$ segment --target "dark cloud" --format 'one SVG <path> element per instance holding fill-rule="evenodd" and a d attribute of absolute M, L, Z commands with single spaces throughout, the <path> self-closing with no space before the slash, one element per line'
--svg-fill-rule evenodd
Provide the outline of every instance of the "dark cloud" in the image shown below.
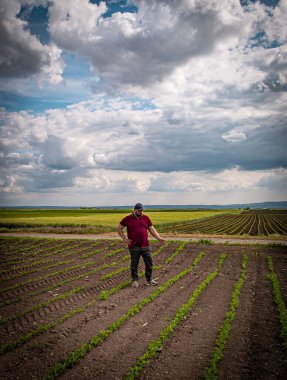
<path fill-rule="evenodd" d="M 109 169 L 139 171 L 160 171 L 164 172 L 181 171 L 217 171 L 239 167 L 245 170 L 255 170 L 272 169 L 280 167 L 287 168 L 287 153 L 286 149 L 287 133 L 286 123 L 270 125 L 263 125 L 260 127 L 246 132 L 246 140 L 231 142 L 225 141 L 220 130 L 207 130 L 203 128 L 199 131 L 188 127 L 172 129 L 164 128 L 157 132 L 151 129 L 145 136 L 145 140 L 140 144 L 130 147 L 123 156 L 117 156 L 112 160 L 107 162 L 105 168 Z"/>
<path fill-rule="evenodd" d="M 1 37 L 0 42 L 0 75 L 3 77 L 18 77 L 30 75 L 39 72 L 46 59 L 44 52 L 39 41 L 26 30 L 26 22 L 16 18 L 16 14 L 20 11 L 20 6 L 18 2 L 4 0 L 0 8 L 0 33 Z"/>

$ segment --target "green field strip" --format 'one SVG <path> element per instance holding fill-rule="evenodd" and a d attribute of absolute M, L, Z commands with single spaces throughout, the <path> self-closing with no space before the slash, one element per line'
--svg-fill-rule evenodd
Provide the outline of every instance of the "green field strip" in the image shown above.
<path fill-rule="evenodd" d="M 72 310 L 67 314 L 61 317 L 54 322 L 40 325 L 35 329 L 30 331 L 16 339 L 11 341 L 4 344 L 0 344 L 0 354 L 2 354 L 20 346 L 30 340 L 34 337 L 39 335 L 58 325 L 78 314 L 95 305 L 99 301 L 108 299 L 112 295 L 116 293 L 120 290 L 130 285 L 131 281 L 127 280 L 117 286 L 113 288 L 108 291 L 103 291 L 93 299 L 85 305 L 81 307 L 76 308 Z M 193 262 L 191 266 L 174 277 L 175 281 L 174 282 L 178 280 L 186 275 L 192 271 L 193 267 L 199 263 L 201 259 L 205 256 L 205 252 L 200 252 L 196 258 Z M 144 272 L 143 270 L 139 275 L 139 277 L 144 277 Z M 170 282 L 172 280 L 168 280 L 165 284 Z M 158 267 L 154 266 L 154 271 Z M 172 285 L 173 281 L 172 283 L 168 286 Z"/>
<path fill-rule="evenodd" d="M 268 278 L 272 285 L 273 295 L 275 303 L 276 304 L 280 320 L 281 328 L 281 337 L 283 342 L 283 346 L 285 351 L 285 358 L 287 361 L 287 311 L 285 303 L 282 295 L 280 283 L 276 274 L 274 270 L 273 265 L 272 257 L 268 255 L 267 260 L 267 265 L 269 270 L 268 277 Z"/>
<path fill-rule="evenodd" d="M 69 353 L 63 360 L 57 363 L 51 370 L 47 371 L 43 378 L 45 380 L 50 380 L 55 378 L 62 374 L 66 369 L 71 367 L 74 365 L 83 357 L 94 348 L 98 346 L 105 340 L 109 337 L 110 334 L 117 330 L 126 322 L 133 316 L 141 311 L 143 307 L 150 303 L 177 281 L 191 272 L 193 269 L 200 261 L 205 254 L 202 251 L 196 258 L 190 267 L 168 280 L 163 284 L 161 285 L 153 292 L 148 296 L 144 298 L 137 304 L 133 306 L 124 314 L 116 321 L 112 323 L 109 327 L 104 330 L 101 330 L 100 333 L 91 338 L 88 343 L 84 344 L 74 351 Z"/>
<path fill-rule="evenodd" d="M 137 379 L 142 371 L 152 358 L 156 356 L 165 343 L 170 337 L 179 324 L 182 322 L 191 309 L 197 299 L 202 292 L 207 286 L 219 273 L 220 268 L 223 264 L 227 254 L 222 254 L 219 259 L 216 269 L 211 273 L 205 277 L 205 278 L 198 286 L 194 291 L 186 303 L 183 304 L 176 312 L 168 326 L 163 329 L 159 334 L 159 338 L 151 341 L 146 352 L 141 356 L 139 357 L 134 366 L 129 369 L 129 371 L 124 378 L 126 380 L 130 380 Z"/>
<path fill-rule="evenodd" d="M 220 378 L 219 374 L 219 370 L 218 366 L 223 356 L 224 349 L 226 345 L 227 340 L 232 327 L 232 324 L 236 314 L 236 311 L 239 305 L 239 301 L 241 290 L 246 278 L 247 263 L 248 261 L 247 255 L 243 255 L 242 260 L 241 268 L 242 267 L 240 276 L 235 285 L 232 293 L 230 306 L 228 311 L 226 314 L 224 322 L 221 327 L 218 334 L 217 338 L 215 342 L 215 346 L 208 366 L 205 371 L 205 380 L 216 380 Z"/>

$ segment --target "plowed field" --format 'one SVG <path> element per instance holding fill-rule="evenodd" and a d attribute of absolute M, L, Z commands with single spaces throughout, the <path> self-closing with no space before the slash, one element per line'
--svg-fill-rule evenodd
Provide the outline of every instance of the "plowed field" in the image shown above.
<path fill-rule="evenodd" d="M 190 242 L 170 241 L 163 247 L 156 242 L 152 242 L 154 261 L 154 276 L 159 282 L 158 286 L 146 286 L 142 272 L 139 289 L 130 288 L 129 255 L 125 246 L 118 240 L 53 239 L 1 238 L 1 297 L 0 301 L 1 327 L 1 379 L 121 379 L 125 378 L 154 379 L 202 379 L 206 378 L 235 379 L 287 379 L 287 322 L 286 318 L 287 286 L 287 251 L 285 246 L 227 245 L 202 245 Z M 279 301 L 275 302 L 274 280 L 280 283 Z"/>
<path fill-rule="evenodd" d="M 164 233 L 172 231 L 174 233 L 192 234 L 196 233 L 222 235 L 223 234 L 229 235 L 262 236 L 272 236 L 287 235 L 287 210 L 267 210 L 261 209 L 259 210 L 255 210 L 245 211 L 239 214 L 222 214 L 199 220 L 185 221 L 181 223 L 170 223 L 166 226 L 159 226 L 159 230 Z"/>

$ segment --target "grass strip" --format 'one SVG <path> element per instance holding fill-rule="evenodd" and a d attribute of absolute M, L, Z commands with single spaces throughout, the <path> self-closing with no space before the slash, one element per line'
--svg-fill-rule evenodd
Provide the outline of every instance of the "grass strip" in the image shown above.
<path fill-rule="evenodd" d="M 236 314 L 237 309 L 239 304 L 239 300 L 241 289 L 244 283 L 246 276 L 247 262 L 248 260 L 247 255 L 243 255 L 242 262 L 242 267 L 241 274 L 239 278 L 234 287 L 231 298 L 231 302 L 230 307 L 226 315 L 224 322 L 219 331 L 219 333 L 215 342 L 215 345 L 211 359 L 208 366 L 205 371 L 205 380 L 214 380 L 219 379 L 219 372 L 218 365 L 220 361 L 223 356 L 223 352 L 230 332 L 232 327 L 232 323 Z"/>
<path fill-rule="evenodd" d="M 281 337 L 283 341 L 283 346 L 285 350 L 286 355 L 287 353 L 287 312 L 285 303 L 283 298 L 279 281 L 273 267 L 272 257 L 268 255 L 267 260 L 267 265 L 269 270 L 268 277 L 272 284 L 273 292 L 274 299 L 276 304 L 279 315 L 281 326 Z M 287 355 L 286 358 L 287 360 Z"/>
<path fill-rule="evenodd" d="M 169 257 L 166 259 L 165 263 L 169 263 L 174 260 L 177 255 L 182 251 L 187 244 L 186 242 L 182 243 L 181 243 L 174 253 Z"/>
<path fill-rule="evenodd" d="M 49 371 L 44 375 L 44 380 L 51 380 L 63 373 L 66 369 L 71 367 L 75 364 L 84 356 L 95 347 L 99 346 L 103 341 L 107 339 L 110 334 L 117 330 L 128 320 L 133 316 L 138 313 L 146 305 L 151 302 L 162 293 L 166 290 L 173 284 L 180 279 L 191 272 L 195 265 L 197 265 L 205 254 L 202 251 L 196 258 L 190 267 L 180 273 L 167 281 L 156 289 L 156 290 L 147 297 L 143 299 L 137 304 L 133 306 L 123 315 L 116 321 L 111 324 L 107 329 L 100 331 L 100 333 L 92 338 L 91 338 L 89 342 L 82 345 L 76 350 L 69 353 L 63 360 L 59 362 Z"/>
<path fill-rule="evenodd" d="M 222 254 L 219 259 L 216 269 L 206 277 L 194 291 L 188 301 L 179 308 L 168 326 L 163 329 L 160 333 L 159 338 L 151 341 L 147 350 L 141 357 L 139 357 L 135 365 L 132 367 L 123 379 L 130 380 L 138 378 L 145 366 L 149 363 L 150 359 L 157 355 L 160 350 L 164 344 L 169 338 L 178 325 L 182 322 L 199 296 L 209 283 L 219 274 L 219 270 L 223 264 L 227 254 Z"/>

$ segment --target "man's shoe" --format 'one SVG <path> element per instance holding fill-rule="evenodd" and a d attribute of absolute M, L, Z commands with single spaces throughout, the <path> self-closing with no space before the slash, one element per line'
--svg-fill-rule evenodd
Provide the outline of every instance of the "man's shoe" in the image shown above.
<path fill-rule="evenodd" d="M 139 284 L 138 281 L 133 281 L 131 286 L 135 288 L 138 288 Z"/>
<path fill-rule="evenodd" d="M 158 285 L 158 281 L 157 283 L 156 281 L 152 279 L 151 281 L 147 282 L 147 285 L 150 286 L 154 286 Z"/>

